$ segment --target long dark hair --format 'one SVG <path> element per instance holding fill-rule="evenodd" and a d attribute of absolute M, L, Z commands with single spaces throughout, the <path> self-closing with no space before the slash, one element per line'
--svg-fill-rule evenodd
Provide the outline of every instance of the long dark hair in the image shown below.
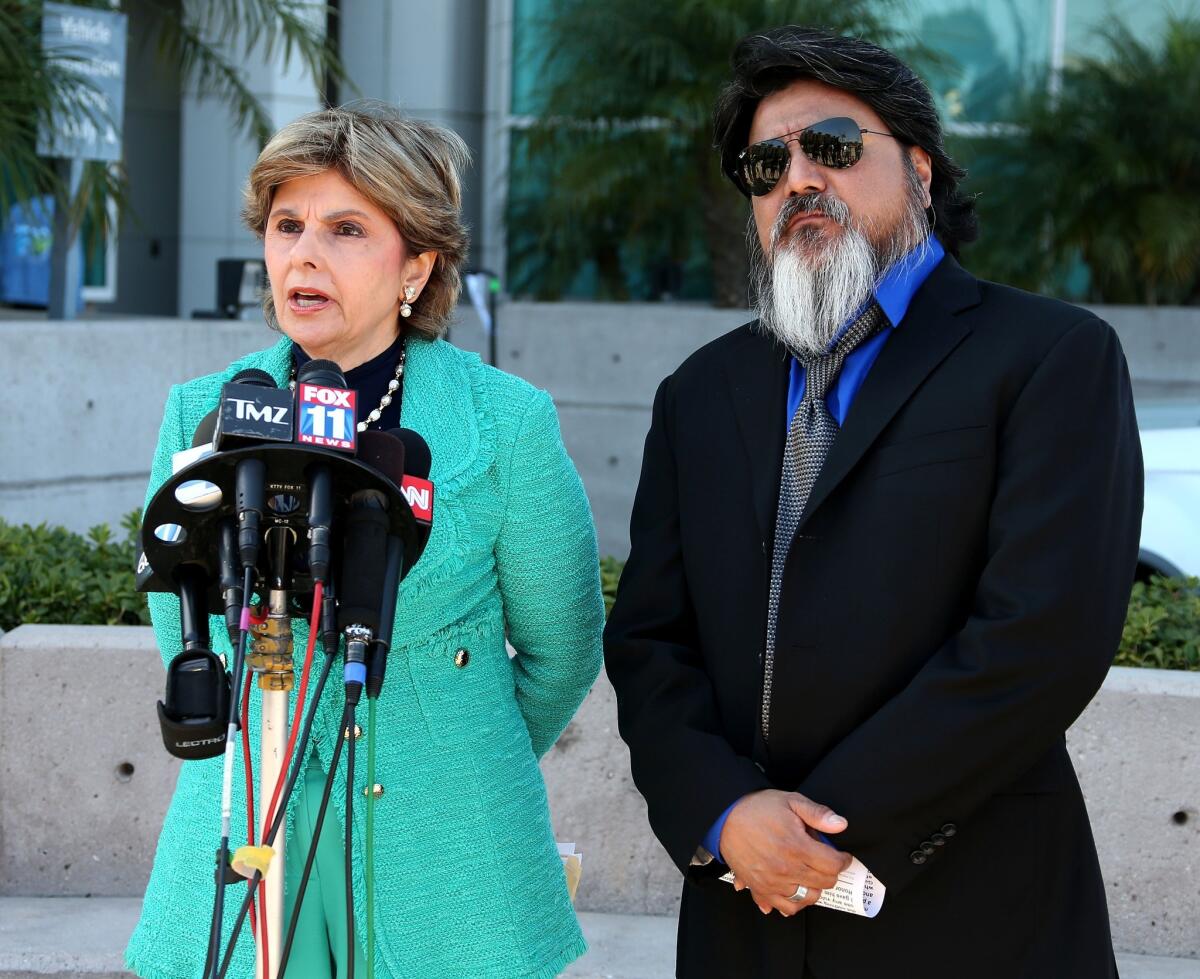
<path fill-rule="evenodd" d="M 978 228 L 973 198 L 960 192 L 957 185 L 967 174 L 945 150 L 942 127 L 929 89 L 913 71 L 891 52 L 864 40 L 800 26 L 786 26 L 746 36 L 736 45 L 732 58 L 733 78 L 719 95 L 714 114 L 714 139 L 724 173 L 732 173 L 737 153 L 747 145 L 752 119 L 760 100 L 799 79 L 813 79 L 848 92 L 869 105 L 902 142 L 925 149 L 932 163 L 931 195 L 935 230 L 944 247 L 956 256 L 961 245 L 976 239 Z"/>

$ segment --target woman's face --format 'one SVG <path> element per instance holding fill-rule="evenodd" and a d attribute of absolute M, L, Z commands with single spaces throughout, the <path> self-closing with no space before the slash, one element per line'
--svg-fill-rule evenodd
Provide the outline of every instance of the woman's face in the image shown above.
<path fill-rule="evenodd" d="M 360 365 L 385 350 L 397 337 L 399 309 L 407 285 L 419 296 L 433 266 L 435 252 L 410 256 L 395 224 L 387 214 L 363 196 L 335 170 L 290 180 L 276 188 L 264 237 L 265 258 L 277 318 L 283 332 L 314 358 L 334 360 L 344 371 Z"/>

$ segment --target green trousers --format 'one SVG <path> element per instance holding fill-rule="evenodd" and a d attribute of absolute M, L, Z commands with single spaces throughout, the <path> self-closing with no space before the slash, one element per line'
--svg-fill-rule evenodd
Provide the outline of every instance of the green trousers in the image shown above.
<path fill-rule="evenodd" d="M 347 946 L 344 840 L 332 801 L 324 821 L 320 838 L 316 843 L 317 853 L 306 891 L 286 972 L 286 979 L 339 979 L 347 975 Z M 305 863 L 310 849 L 324 785 L 325 775 L 314 752 L 310 756 L 300 787 L 300 797 L 295 810 L 293 832 L 286 854 L 286 891 L 289 896 L 284 923 L 289 921 Z M 356 934 L 354 970 L 356 979 L 368 979 L 362 943 L 365 936 Z M 334 792 L 343 790 L 340 785 L 334 785 Z"/>

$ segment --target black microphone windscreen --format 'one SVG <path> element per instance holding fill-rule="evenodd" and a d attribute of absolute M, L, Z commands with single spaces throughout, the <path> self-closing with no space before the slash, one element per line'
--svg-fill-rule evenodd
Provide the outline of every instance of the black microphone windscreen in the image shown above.
<path fill-rule="evenodd" d="M 206 415 L 197 426 L 191 443 L 192 447 L 208 444 L 213 441 L 220 412 L 219 406 Z"/>
<path fill-rule="evenodd" d="M 404 444 L 404 460 L 405 472 L 409 475 L 428 480 L 431 467 L 431 452 L 428 444 L 422 436 L 414 430 L 406 428 L 395 428 L 386 433 L 398 439 Z"/>
<path fill-rule="evenodd" d="M 359 460 L 381 473 L 393 482 L 397 487 L 401 487 L 406 468 L 406 451 L 404 443 L 392 432 L 386 432 L 373 429 L 369 429 L 358 434 L 358 443 L 357 456 Z"/>
<path fill-rule="evenodd" d="M 266 371 L 255 368 L 247 368 L 239 372 L 232 377 L 229 383 L 247 384 L 254 386 L 274 388 L 278 387 L 273 377 Z"/>
<path fill-rule="evenodd" d="M 297 372 L 297 383 L 303 383 L 340 388 L 345 388 L 346 382 L 343 372 L 338 364 L 329 360 L 310 360 L 300 367 Z"/>

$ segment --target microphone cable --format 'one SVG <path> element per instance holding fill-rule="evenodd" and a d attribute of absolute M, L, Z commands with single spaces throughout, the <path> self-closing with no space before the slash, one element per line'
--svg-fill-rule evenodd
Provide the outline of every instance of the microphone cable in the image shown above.
<path fill-rule="evenodd" d="M 375 790 L 376 766 L 376 713 L 385 673 L 387 656 L 391 645 L 403 560 L 403 543 L 399 538 L 389 537 L 387 544 L 387 562 L 381 596 L 379 633 L 372 644 L 365 688 L 368 700 L 367 751 L 368 752 L 365 843 L 366 849 L 365 872 L 367 943 L 366 965 L 369 979 L 374 979 L 375 939 L 375 926 L 374 823 L 376 800 Z"/>
<path fill-rule="evenodd" d="M 377 697 L 368 697 L 368 720 L 367 733 L 368 741 L 366 819 L 365 844 L 366 850 L 365 872 L 366 900 L 367 952 L 366 961 L 368 979 L 374 979 L 375 939 L 374 916 L 375 891 L 374 870 L 374 836 L 376 753 L 376 717 Z"/>
<path fill-rule="evenodd" d="M 355 971 L 355 949 L 353 875 L 353 821 L 352 817 L 354 789 L 355 743 L 353 732 L 355 708 L 353 704 L 347 704 L 347 766 L 345 788 L 346 802 L 344 859 L 347 926 L 347 948 L 346 979 L 354 979 Z M 373 786 L 367 786 L 368 799 L 372 794 Z"/>
<path fill-rule="evenodd" d="M 208 963 L 205 973 L 215 979 L 220 947 L 231 821 L 233 760 L 236 749 L 236 735 L 240 722 L 240 704 L 235 692 L 240 691 L 250 624 L 250 603 L 254 581 L 254 565 L 245 565 L 243 580 L 243 602 L 238 640 L 234 657 L 232 687 L 235 694 L 231 699 L 230 716 L 225 746 L 221 807 L 221 839 L 217 856 L 217 864 L 214 876 L 215 884 L 214 910 L 209 939 Z"/>
<path fill-rule="evenodd" d="M 336 742 L 330 768 L 327 774 L 320 805 L 313 829 L 313 838 L 298 887 L 281 955 L 279 969 L 276 979 L 283 979 L 290 956 L 303 899 L 311 874 L 317 852 L 317 847 L 335 781 L 340 753 L 345 742 L 353 743 L 353 706 L 348 704 L 343 713 L 339 735 Z M 352 975 L 353 955 L 349 954 L 348 975 Z M 352 890 L 352 883 L 347 881 L 347 891 Z M 351 943 L 348 952 L 354 952 Z"/>

